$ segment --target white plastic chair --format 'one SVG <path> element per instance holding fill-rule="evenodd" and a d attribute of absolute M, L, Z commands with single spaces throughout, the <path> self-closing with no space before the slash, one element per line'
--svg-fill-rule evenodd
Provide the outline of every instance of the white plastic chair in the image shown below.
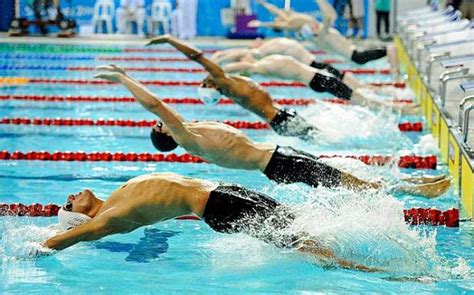
<path fill-rule="evenodd" d="M 92 19 L 92 23 L 94 32 L 96 31 L 96 27 L 99 33 L 103 33 L 103 23 L 106 22 L 106 33 L 113 33 L 112 22 L 115 10 L 115 6 L 113 0 L 97 0 L 94 7 L 94 13 Z"/>
<path fill-rule="evenodd" d="M 153 0 L 151 7 L 151 15 L 148 22 L 148 30 L 150 34 L 153 34 L 156 28 L 155 27 L 156 24 L 161 24 L 163 28 L 164 34 L 168 34 L 170 31 L 170 26 L 172 7 L 170 0 Z"/>
<path fill-rule="evenodd" d="M 117 33 L 128 34 L 132 34 L 132 24 L 136 22 L 137 28 L 137 34 L 143 35 L 143 27 L 145 20 L 146 10 L 142 7 L 135 8 L 130 14 L 126 9 L 122 7 L 118 7 L 116 13 Z"/>

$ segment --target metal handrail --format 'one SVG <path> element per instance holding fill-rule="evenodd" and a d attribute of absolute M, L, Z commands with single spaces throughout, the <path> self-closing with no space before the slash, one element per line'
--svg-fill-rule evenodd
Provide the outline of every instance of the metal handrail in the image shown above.
<path fill-rule="evenodd" d="M 469 115 L 472 110 L 474 110 L 474 104 L 472 104 L 467 107 L 467 108 L 464 109 L 463 114 L 464 115 L 463 122 L 463 129 L 462 133 L 463 137 L 463 141 L 467 146 L 467 142 L 469 131 Z"/>
<path fill-rule="evenodd" d="M 460 131 L 462 132 L 463 131 L 464 111 L 463 110 L 465 105 L 470 102 L 474 102 L 474 95 L 470 95 L 463 98 L 459 105 L 458 123 Z"/>
<path fill-rule="evenodd" d="M 441 106 L 444 107 L 445 105 L 447 86 L 447 82 L 451 80 L 466 78 L 469 72 L 469 68 L 465 68 L 461 67 L 453 70 L 447 71 L 446 71 L 442 73 L 439 79 L 441 83 L 439 91 L 440 95 L 441 102 Z M 461 74 L 461 76 L 452 76 L 456 74 Z"/>
<path fill-rule="evenodd" d="M 427 62 L 426 75 L 427 79 L 427 83 L 430 84 L 431 82 L 431 75 L 433 63 L 441 59 L 445 58 L 449 58 L 451 54 L 449 51 L 445 51 L 447 52 L 438 53 L 430 55 L 430 56 Z"/>

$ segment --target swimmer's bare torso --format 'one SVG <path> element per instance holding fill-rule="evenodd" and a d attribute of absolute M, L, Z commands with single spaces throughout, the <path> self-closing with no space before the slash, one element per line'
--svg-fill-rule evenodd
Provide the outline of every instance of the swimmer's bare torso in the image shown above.
<path fill-rule="evenodd" d="M 309 65 L 314 59 L 313 55 L 302 45 L 298 41 L 286 38 L 275 38 L 268 41 L 265 41 L 262 45 L 255 49 L 251 50 L 253 56 L 258 59 L 269 55 L 276 54 L 290 56 L 305 64 Z"/>
<path fill-rule="evenodd" d="M 131 179 L 112 192 L 101 208 L 97 213 L 96 218 L 104 214 L 115 220 L 116 228 L 123 232 L 128 232 L 142 226 L 152 224 L 186 214 L 195 213 L 199 216 L 202 216 L 209 194 L 217 185 L 208 181 L 186 177 L 173 173 L 153 173 L 136 177 Z"/>
<path fill-rule="evenodd" d="M 181 142 L 176 141 L 191 154 L 202 157 L 210 162 L 227 168 L 252 170 L 257 169 L 264 171 L 276 147 L 273 143 L 257 143 L 250 140 L 244 133 L 237 129 L 222 123 L 214 122 L 201 122 L 197 123 L 189 122 L 186 125 L 192 135 L 192 140 L 187 139 Z"/>
<path fill-rule="evenodd" d="M 289 80 L 298 81 L 308 84 L 312 80 L 316 73 L 327 75 L 327 73 L 304 64 L 290 56 L 280 55 L 269 55 L 259 60 L 251 62 L 245 62 L 229 64 L 223 68 L 227 72 L 248 71 L 266 76 L 276 77 Z"/>

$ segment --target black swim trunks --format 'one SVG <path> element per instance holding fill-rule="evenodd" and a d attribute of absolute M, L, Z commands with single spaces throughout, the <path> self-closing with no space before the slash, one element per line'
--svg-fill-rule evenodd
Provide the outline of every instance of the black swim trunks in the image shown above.
<path fill-rule="evenodd" d="M 295 183 L 300 182 L 305 183 L 313 187 L 316 187 L 320 184 L 326 187 L 332 187 L 339 186 L 341 181 L 341 171 L 319 161 L 317 157 L 311 154 L 288 147 L 283 147 L 277 146 L 264 172 L 265 175 L 270 179 L 280 183 Z"/>
<path fill-rule="evenodd" d="M 351 60 L 358 64 L 362 64 L 385 57 L 387 54 L 387 48 L 385 47 L 380 47 L 382 48 L 378 48 L 360 51 L 356 50 L 355 49 L 351 57 Z"/>
<path fill-rule="evenodd" d="M 261 193 L 256 192 L 237 185 L 221 185 L 214 190 L 210 194 L 203 216 L 204 221 L 215 231 L 226 233 L 244 233 L 269 243 L 274 244 L 279 247 L 288 247 L 298 239 L 298 237 L 281 232 L 293 222 L 294 217 L 287 207 L 283 206 L 275 200 Z"/>
<path fill-rule="evenodd" d="M 312 67 L 318 69 L 326 70 L 340 80 L 342 80 L 344 77 L 344 73 L 340 72 L 340 71 L 333 67 L 328 64 L 312 61 L 313 62 L 309 65 Z"/>
<path fill-rule="evenodd" d="M 316 73 L 309 85 L 311 89 L 317 92 L 328 92 L 339 98 L 350 100 L 353 91 L 350 87 L 337 78 L 330 76 Z"/>
<path fill-rule="evenodd" d="M 318 132 L 318 129 L 310 124 L 303 118 L 297 114 L 295 110 L 291 109 L 285 109 L 281 108 L 277 114 L 270 123 L 270 125 L 274 131 L 280 135 L 285 136 L 297 136 L 306 139 L 312 135 L 313 133 Z"/>

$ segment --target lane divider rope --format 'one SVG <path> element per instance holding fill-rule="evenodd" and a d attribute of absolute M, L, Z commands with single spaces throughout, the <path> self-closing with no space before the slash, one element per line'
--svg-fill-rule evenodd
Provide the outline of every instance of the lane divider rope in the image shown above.
<path fill-rule="evenodd" d="M 0 100 L 25 100 L 30 101 L 53 102 L 92 102 L 123 103 L 135 103 L 136 99 L 133 97 L 109 97 L 87 96 L 56 96 L 34 95 L 0 95 Z M 339 104 L 349 104 L 348 100 L 336 98 L 311 99 L 305 98 L 281 98 L 279 99 L 273 99 L 273 101 L 281 105 L 309 105 L 317 103 L 320 101 Z M 176 104 L 204 104 L 201 99 L 189 97 L 183 98 L 161 98 L 165 103 Z M 233 100 L 226 98 L 221 98 L 217 104 L 234 104 Z M 393 103 L 413 103 L 413 99 L 394 99 Z"/>
<path fill-rule="evenodd" d="M 101 80 L 73 79 L 57 79 L 37 78 L 13 77 L 9 79 L 28 79 L 28 83 L 39 83 L 62 84 L 89 85 L 105 85 L 118 84 L 115 82 Z M 144 80 L 139 82 L 145 85 L 168 86 L 199 86 L 201 83 L 201 81 L 175 81 L 153 80 Z M 258 83 L 264 87 L 307 87 L 304 83 L 298 82 L 272 81 Z M 392 86 L 398 88 L 405 88 L 405 82 L 375 82 L 368 85 L 377 86 Z"/>
<path fill-rule="evenodd" d="M 13 118 L 5 117 L 0 119 L 0 124 L 7 125 L 34 125 L 57 126 L 108 126 L 131 127 L 151 127 L 155 125 L 157 121 L 155 120 L 140 120 L 108 119 L 99 119 L 95 120 L 86 118 L 77 119 L 67 118 Z M 234 121 L 224 120 L 222 122 L 235 128 L 242 129 L 270 129 L 269 123 L 257 121 L 255 122 L 240 120 L 232 120 Z M 423 130 L 423 126 L 421 122 L 406 122 L 397 124 L 401 132 L 420 132 Z M 199 122 L 196 120 L 191 120 L 194 122 Z"/>
<path fill-rule="evenodd" d="M 94 56 L 74 56 L 68 55 L 46 54 L 0 54 L 0 59 L 7 59 L 11 61 L 16 59 L 29 60 L 69 60 L 92 61 L 101 61 L 114 62 L 118 61 L 141 62 L 184 62 L 188 63 L 195 62 L 185 57 L 160 57 L 138 56 Z M 324 59 L 319 62 L 330 64 L 344 63 L 343 60 L 336 59 L 330 58 L 332 59 Z"/>
<path fill-rule="evenodd" d="M 412 208 L 403 210 L 405 222 L 411 225 L 423 225 L 440 226 L 444 225 L 447 227 L 459 227 L 459 222 L 463 220 L 459 220 L 459 209 L 454 208 L 443 211 L 432 208 Z M 61 206 L 56 204 L 47 204 L 45 205 L 37 203 L 27 205 L 20 203 L 14 203 L 10 204 L 0 203 L 0 216 L 14 216 L 37 217 L 56 217 Z M 200 220 L 199 216 L 191 215 L 186 215 L 174 218 L 178 220 Z"/>
<path fill-rule="evenodd" d="M 83 66 L 42 66 L 38 65 L 32 66 L 24 66 L 4 65 L 0 65 L 0 70 L 30 70 L 53 71 L 96 71 L 95 67 Z M 138 72 L 168 72 L 191 73 L 203 73 L 207 71 L 201 68 L 176 68 L 154 67 L 124 67 L 125 71 Z M 342 69 L 342 73 L 348 73 L 370 75 L 387 75 L 391 74 L 390 69 Z"/>
<path fill-rule="evenodd" d="M 129 153 L 117 152 L 113 153 L 109 152 L 93 152 L 89 153 L 83 152 L 71 152 L 67 151 L 63 152 L 31 151 L 25 152 L 19 151 L 9 152 L 5 150 L 0 151 L 0 160 L 26 160 L 49 161 L 107 161 L 105 162 L 116 161 L 149 162 L 168 162 L 191 163 L 207 163 L 204 159 L 188 154 L 179 155 L 172 153 L 167 154 L 135 153 L 131 152 Z M 437 163 L 437 158 L 433 155 L 424 156 L 412 155 L 399 156 L 399 157 L 375 155 L 318 155 L 318 158 L 346 158 L 357 159 L 368 165 L 385 165 L 397 160 L 397 164 L 400 168 L 423 169 L 436 169 Z"/>
<path fill-rule="evenodd" d="M 69 53 L 73 52 L 86 53 L 92 52 L 109 53 L 179 53 L 179 51 L 174 48 L 139 48 L 127 47 L 123 48 L 117 47 L 90 47 L 65 45 L 39 44 L 41 45 L 11 44 L 6 44 L 8 46 L 3 46 L 4 44 L 0 44 L 0 51 L 4 51 L 7 50 L 7 52 L 19 51 L 34 52 L 52 52 Z M 224 50 L 229 48 L 218 48 L 200 49 L 205 53 L 214 53 L 218 51 Z M 326 54 L 326 52 L 319 50 L 310 50 L 311 53 L 315 55 Z"/>

